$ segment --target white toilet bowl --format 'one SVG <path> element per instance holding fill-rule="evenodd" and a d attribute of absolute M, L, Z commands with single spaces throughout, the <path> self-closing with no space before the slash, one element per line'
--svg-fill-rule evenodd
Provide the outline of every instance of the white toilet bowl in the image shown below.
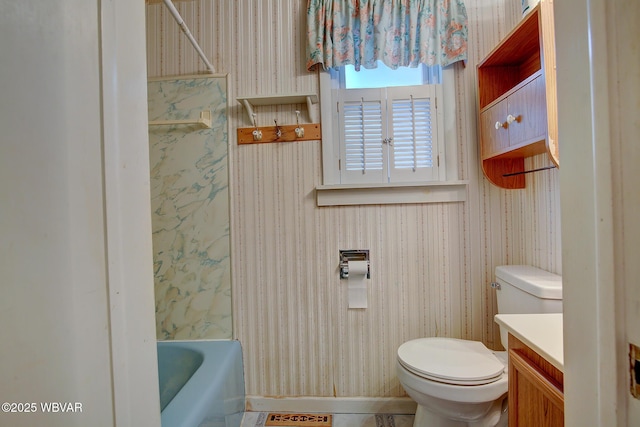
<path fill-rule="evenodd" d="M 507 425 L 507 396 L 508 388 L 506 352 L 496 353 L 489 350 L 481 342 L 442 338 L 423 338 L 409 341 L 398 347 L 397 374 L 401 384 L 412 399 L 418 403 L 413 427 L 490 427 Z M 530 266 L 522 265 L 496 266 L 496 282 L 491 285 L 496 291 L 498 313 L 562 313 L 562 278 L 558 275 Z M 506 330 L 501 327 L 501 342 L 504 348 L 508 347 Z"/>
<path fill-rule="evenodd" d="M 479 342 L 445 338 L 423 338 L 405 342 L 398 350 L 397 373 L 400 382 L 408 394 L 418 405 L 413 427 L 460 427 L 475 426 L 490 427 L 507 425 L 506 403 L 508 384 L 506 352 L 494 353 Z"/>

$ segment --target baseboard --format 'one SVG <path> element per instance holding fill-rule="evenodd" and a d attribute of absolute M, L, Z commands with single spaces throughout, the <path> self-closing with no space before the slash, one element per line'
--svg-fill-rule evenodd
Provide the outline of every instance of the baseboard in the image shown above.
<path fill-rule="evenodd" d="M 284 397 L 246 396 L 246 410 L 254 412 L 288 412 L 366 414 L 384 413 L 389 414 L 414 414 L 416 410 L 416 403 L 408 397 L 375 398 L 367 397 L 343 397 L 339 398 L 327 397 Z"/>

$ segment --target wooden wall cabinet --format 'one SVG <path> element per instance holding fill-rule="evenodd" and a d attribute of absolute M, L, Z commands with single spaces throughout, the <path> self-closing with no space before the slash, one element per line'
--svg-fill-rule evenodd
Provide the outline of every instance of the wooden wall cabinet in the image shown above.
<path fill-rule="evenodd" d="M 525 188 L 524 167 L 524 158 L 546 152 L 555 166 L 559 166 L 559 158 L 557 138 L 557 106 L 555 60 L 555 47 L 553 23 L 553 3 L 549 0 L 542 0 L 478 66 L 478 84 L 481 160 L 484 173 L 491 183 L 507 189 Z"/>
<path fill-rule="evenodd" d="M 517 338 L 509 333 L 509 366 L 508 417 L 509 427 L 559 427 L 564 425 L 564 410 L 563 373 Z"/>

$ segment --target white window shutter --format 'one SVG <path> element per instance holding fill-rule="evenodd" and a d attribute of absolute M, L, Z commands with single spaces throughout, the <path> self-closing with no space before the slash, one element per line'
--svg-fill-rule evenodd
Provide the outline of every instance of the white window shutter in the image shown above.
<path fill-rule="evenodd" d="M 440 85 L 424 85 L 407 87 L 387 88 L 387 99 L 389 111 L 389 130 L 392 141 L 390 148 L 390 158 L 389 173 L 391 182 L 420 182 L 437 180 L 441 179 L 439 163 L 444 161 L 443 154 L 441 136 L 438 129 L 442 129 L 442 116 L 438 112 L 436 106 L 437 90 Z"/>
<path fill-rule="evenodd" d="M 387 168 L 388 158 L 387 147 L 383 140 L 387 137 L 386 108 L 386 102 L 384 98 L 385 89 L 353 89 L 342 91 L 338 105 L 338 112 L 340 124 L 341 156 L 341 183 L 345 184 L 360 183 L 380 183 L 387 182 Z"/>

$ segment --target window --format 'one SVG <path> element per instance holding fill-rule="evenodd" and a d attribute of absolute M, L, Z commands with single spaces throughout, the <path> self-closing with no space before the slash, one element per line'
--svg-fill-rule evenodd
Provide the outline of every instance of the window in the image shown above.
<path fill-rule="evenodd" d="M 345 89 L 370 88 L 376 88 L 396 86 L 405 86 L 441 83 L 441 74 L 442 68 L 438 66 L 428 67 L 421 64 L 416 68 L 404 67 L 400 67 L 394 70 L 388 67 L 382 61 L 377 61 L 378 67 L 374 69 L 368 69 L 362 68 L 357 72 L 352 64 L 343 67 L 337 71 L 333 71 L 341 81 L 340 86 Z"/>
<path fill-rule="evenodd" d="M 373 70 L 363 69 L 356 73 L 352 65 L 321 73 L 321 93 L 323 125 L 323 172 L 325 185 L 386 185 L 404 183 L 425 183 L 446 181 L 448 175 L 445 154 L 454 157 L 455 153 L 445 148 L 445 119 L 440 67 L 401 68 L 393 71 L 379 62 L 379 67 Z M 324 107 L 331 104 L 331 111 Z"/>
<path fill-rule="evenodd" d="M 352 89 L 339 92 L 337 105 L 338 127 L 340 143 L 340 161 L 338 166 L 342 183 L 390 183 L 440 180 L 439 167 L 441 155 L 438 128 L 442 128 L 441 119 L 437 113 L 436 100 L 439 87 L 434 85 L 407 86 L 372 89 Z"/>

